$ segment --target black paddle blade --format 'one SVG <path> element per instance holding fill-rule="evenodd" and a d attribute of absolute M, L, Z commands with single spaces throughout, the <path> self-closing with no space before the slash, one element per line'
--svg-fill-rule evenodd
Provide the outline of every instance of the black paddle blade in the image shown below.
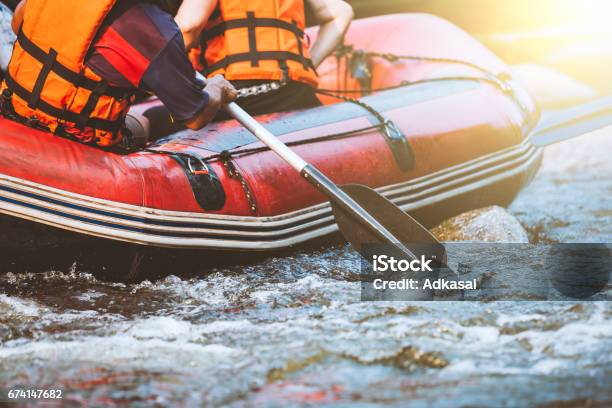
<path fill-rule="evenodd" d="M 446 266 L 446 254 L 445 247 L 424 227 L 412 217 L 390 201 L 372 189 L 362 185 L 351 184 L 340 186 L 341 190 L 348 195 L 395 237 L 397 242 L 401 244 L 399 248 L 391 243 L 382 240 L 379 235 L 368 226 L 346 212 L 338 205 L 332 202 L 332 207 L 336 222 L 345 239 L 367 260 L 371 262 L 373 255 L 380 255 L 381 250 L 387 254 L 392 253 L 406 259 L 412 257 L 400 247 L 405 247 L 416 257 L 424 256 L 429 259 L 434 259 L 439 266 Z"/>

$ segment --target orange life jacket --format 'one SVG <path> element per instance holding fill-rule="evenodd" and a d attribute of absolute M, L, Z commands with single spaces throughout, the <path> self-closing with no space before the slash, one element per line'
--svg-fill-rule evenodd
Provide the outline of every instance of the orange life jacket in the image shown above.
<path fill-rule="evenodd" d="M 202 34 L 199 49 L 191 54 L 193 65 L 206 76 L 221 74 L 228 80 L 248 80 L 299 81 L 317 87 L 317 74 L 308 53 L 308 47 L 304 40 L 305 17 L 304 8 L 304 0 L 220 0 L 218 5 Z"/>
<path fill-rule="evenodd" d="M 133 89 L 112 87 L 85 65 L 85 58 L 100 27 L 117 0 L 27 0 L 23 21 L 2 88 L 3 93 L 7 88 L 12 94 L 12 108 L 17 115 L 54 133 L 74 136 L 81 141 L 102 146 L 111 146 L 121 141 L 121 131 L 125 115 L 132 101 Z"/>

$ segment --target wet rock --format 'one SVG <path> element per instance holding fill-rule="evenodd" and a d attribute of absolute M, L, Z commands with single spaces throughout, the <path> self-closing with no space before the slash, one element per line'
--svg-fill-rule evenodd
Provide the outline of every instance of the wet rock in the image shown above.
<path fill-rule="evenodd" d="M 493 206 L 467 212 L 443 222 L 431 231 L 440 241 L 461 241 L 484 242 L 528 243 L 529 239 L 527 233 L 517 219 L 503 208 L 497 206 Z"/>
<path fill-rule="evenodd" d="M 287 361 L 284 367 L 280 368 L 273 368 L 269 370 L 266 376 L 267 382 L 270 383 L 285 380 L 288 375 L 303 370 L 312 365 L 319 363 L 325 359 L 331 354 L 327 351 L 322 349 L 319 352 L 303 360 L 294 360 L 292 359 Z"/>
<path fill-rule="evenodd" d="M 407 306 L 400 309 L 390 307 L 381 312 L 374 314 L 366 316 L 355 321 L 355 323 L 362 323 L 368 321 L 391 316 L 404 315 L 412 315 L 417 313 L 422 309 L 415 306 Z"/>
<path fill-rule="evenodd" d="M 386 358 L 379 362 L 386 364 L 391 364 L 399 368 L 411 368 L 416 365 L 431 368 L 443 368 L 449 365 L 448 361 L 439 353 L 435 352 L 423 352 L 413 347 L 409 346 L 402 349 L 399 353 L 394 356 Z"/>
<path fill-rule="evenodd" d="M 379 358 L 371 361 L 355 356 L 345 356 L 358 363 L 368 365 L 378 364 L 387 365 L 406 370 L 413 371 L 419 367 L 426 368 L 433 368 L 440 369 L 449 365 L 449 362 L 438 352 L 424 352 L 413 346 L 405 346 L 396 353 L 392 355 Z"/>

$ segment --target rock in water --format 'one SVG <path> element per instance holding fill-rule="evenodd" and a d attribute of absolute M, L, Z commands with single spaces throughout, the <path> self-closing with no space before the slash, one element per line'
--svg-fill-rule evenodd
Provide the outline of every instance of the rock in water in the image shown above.
<path fill-rule="evenodd" d="M 513 243 L 528 243 L 529 241 L 527 233 L 517 219 L 503 208 L 497 206 L 493 206 L 467 212 L 445 221 L 433 229 L 432 232 L 436 237 L 442 241 L 496 242 Z"/>

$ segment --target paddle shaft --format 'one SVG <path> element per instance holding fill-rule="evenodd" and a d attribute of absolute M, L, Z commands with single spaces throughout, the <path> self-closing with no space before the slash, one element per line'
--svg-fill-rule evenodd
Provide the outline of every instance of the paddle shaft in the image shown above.
<path fill-rule="evenodd" d="M 299 172 L 302 172 L 309 164 L 290 149 L 256 120 L 238 105 L 232 102 L 226 105 L 226 111 L 229 113 L 261 141 L 280 156 Z"/>
<path fill-rule="evenodd" d="M 612 125 L 612 96 L 604 97 L 573 107 L 558 111 L 552 113 L 539 124 L 529 136 L 530 141 L 534 146 L 542 147 L 570 139 Z"/>
<path fill-rule="evenodd" d="M 374 231 L 381 239 L 397 246 L 415 260 L 417 256 L 403 244 L 369 213 L 315 167 L 307 162 L 294 152 L 239 106 L 235 103 L 230 103 L 224 109 L 261 141 L 293 167 L 297 171 L 314 187 L 349 214 Z"/>

